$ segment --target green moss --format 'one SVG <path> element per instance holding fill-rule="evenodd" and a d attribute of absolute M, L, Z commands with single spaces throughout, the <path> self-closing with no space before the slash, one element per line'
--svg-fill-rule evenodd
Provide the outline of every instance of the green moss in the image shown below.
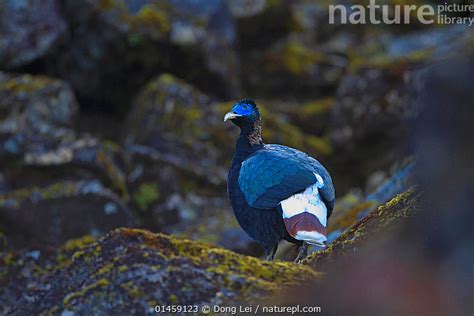
<path fill-rule="evenodd" d="M 300 116 L 306 117 L 320 114 L 329 112 L 333 107 L 335 102 L 334 98 L 330 97 L 328 97 L 306 103 L 302 106 L 298 108 L 298 112 L 296 112 L 302 115 Z"/>
<path fill-rule="evenodd" d="M 327 137 L 319 137 L 312 135 L 306 135 L 304 141 L 305 139 L 305 147 L 313 148 L 315 152 L 317 152 L 321 154 L 322 155 L 329 155 L 332 153 L 332 149 L 329 138 Z"/>
<path fill-rule="evenodd" d="M 79 290 L 69 294 L 63 299 L 63 305 L 66 307 L 75 299 L 83 296 L 89 291 L 102 287 L 106 287 L 109 285 L 109 281 L 105 278 L 101 278 L 95 282 L 82 288 Z"/>
<path fill-rule="evenodd" d="M 87 262 L 87 261 L 91 261 L 93 260 L 101 254 L 102 249 L 101 245 L 97 242 L 94 242 L 94 243 L 90 245 L 85 248 L 82 248 L 74 253 L 72 256 L 72 261 L 76 260 L 81 259 Z"/>
<path fill-rule="evenodd" d="M 102 10 L 107 10 L 118 9 L 122 11 L 126 10 L 126 6 L 123 0 L 99 0 L 97 3 L 98 8 Z"/>
<path fill-rule="evenodd" d="M 132 236 L 140 236 L 144 249 L 156 248 L 164 256 L 171 260 L 175 258 L 186 258 L 198 266 L 205 266 L 207 271 L 214 274 L 221 279 L 225 286 L 232 288 L 236 279 L 246 280 L 245 283 L 247 287 L 245 291 L 261 290 L 266 291 L 276 290 L 282 286 L 287 286 L 298 283 L 304 280 L 311 279 L 319 276 L 319 274 L 303 266 L 294 263 L 275 261 L 277 262 L 270 262 L 262 261 L 256 258 L 240 255 L 224 249 L 216 248 L 212 246 L 183 239 L 171 238 L 165 235 L 159 234 L 153 234 L 143 230 L 135 229 L 120 229 L 120 233 Z M 173 273 L 172 269 L 181 269 L 177 267 L 168 266 L 167 271 Z"/>
<path fill-rule="evenodd" d="M 42 89 L 53 84 L 58 86 L 60 83 L 59 81 L 53 80 L 47 77 L 43 76 L 22 75 L 22 76 L 17 77 L 3 81 L 0 81 L 0 91 L 5 90 L 9 92 L 20 93 L 32 93 Z"/>
<path fill-rule="evenodd" d="M 4 256 L 3 256 L 2 260 L 3 258 L 3 263 L 8 266 L 9 265 L 10 265 L 15 262 L 14 259 L 15 257 L 13 253 L 9 253 Z"/>
<path fill-rule="evenodd" d="M 168 73 L 163 73 L 165 74 L 160 75 L 157 82 L 153 81 L 148 85 L 149 88 L 151 84 L 153 87 L 157 84 L 161 84 L 167 85 L 174 84 L 179 84 L 182 82 L 172 75 Z"/>
<path fill-rule="evenodd" d="M 141 211 L 147 211 L 148 207 L 159 199 L 160 195 L 159 189 L 157 184 L 153 182 L 149 183 L 142 183 L 139 187 L 136 193 L 134 193 L 133 198 L 135 202 Z"/>
<path fill-rule="evenodd" d="M 111 153 L 106 149 L 102 149 L 97 151 L 97 160 L 104 169 L 113 186 L 121 193 L 122 197 L 125 201 L 129 201 L 129 196 L 124 174 L 117 166 L 114 162 L 111 157 Z"/>
<path fill-rule="evenodd" d="M 299 43 L 295 42 L 287 42 L 281 49 L 274 53 L 272 53 L 267 57 L 266 68 L 271 71 L 281 66 L 293 75 L 300 75 L 307 72 L 314 64 L 324 62 L 325 58 L 323 54 L 311 50 Z"/>
<path fill-rule="evenodd" d="M 179 300 L 177 296 L 173 294 L 172 294 L 168 296 L 168 301 L 172 304 L 178 304 L 179 302 Z"/>
<path fill-rule="evenodd" d="M 228 296 L 216 296 L 220 292 L 232 293 L 230 300 L 250 301 L 274 294 L 284 287 L 312 280 L 320 275 L 309 267 L 287 262 L 265 262 L 255 258 L 241 255 L 205 244 L 158 234 L 154 234 L 144 230 L 122 228 L 113 231 L 95 242 L 81 246 L 82 242 L 87 243 L 91 240 L 86 236 L 82 241 L 76 240 L 70 241 L 62 247 L 63 251 L 77 250 L 66 265 L 60 264 L 50 269 L 43 275 L 34 272 L 31 278 L 39 283 L 36 293 L 40 293 L 36 298 L 38 313 L 44 313 L 86 307 L 102 302 L 115 302 L 120 300 L 127 306 L 142 306 L 147 302 L 157 301 L 163 304 L 179 304 L 185 301 L 199 304 L 217 299 L 223 302 L 230 303 Z M 7 258 L 7 260 L 19 264 L 17 258 Z M 48 300 L 46 304 L 42 300 L 45 296 Z M 195 286 L 202 286 L 198 291 Z M 55 283 L 49 287 L 44 285 Z M 44 260 L 50 260 L 45 255 Z"/>
<path fill-rule="evenodd" d="M 261 109 L 261 113 L 265 120 L 263 128 L 263 137 L 271 142 L 279 143 L 283 143 L 289 146 L 301 149 L 305 151 L 312 151 L 324 155 L 329 155 L 332 151 L 329 139 L 312 135 L 306 134 L 297 126 L 284 121 L 284 120 L 274 115 L 270 115 L 265 109 Z"/>
<path fill-rule="evenodd" d="M 76 250 L 80 248 L 88 245 L 94 242 L 95 240 L 94 236 L 89 235 L 85 235 L 85 236 L 79 238 L 73 239 L 68 240 L 60 249 L 62 251 L 66 251 L 68 252 Z"/>
<path fill-rule="evenodd" d="M 369 47 L 363 52 L 353 52 L 349 54 L 349 58 L 350 62 L 348 71 L 353 74 L 358 72 L 362 68 L 386 69 L 392 72 L 399 72 L 407 67 L 411 64 L 425 60 L 431 56 L 433 49 L 428 49 L 415 51 L 400 57 L 395 58 L 386 54 L 380 47 Z"/>
<path fill-rule="evenodd" d="M 45 200 L 55 199 L 63 197 L 67 197 L 75 195 L 78 191 L 77 184 L 73 182 L 66 181 L 64 182 L 60 182 L 41 188 L 38 187 L 24 188 L 9 192 L 0 197 L 0 206 L 4 206 L 8 200 L 13 207 L 19 207 L 24 201 L 29 199 L 33 195 L 38 196 Z"/>
<path fill-rule="evenodd" d="M 129 21 L 136 32 L 144 28 L 148 30 L 152 35 L 161 37 L 164 34 L 168 33 L 171 28 L 170 23 L 163 9 L 164 8 L 159 8 L 152 4 L 148 4 L 143 6 L 135 16 L 129 16 Z"/>
<path fill-rule="evenodd" d="M 139 287 L 135 285 L 132 281 L 131 281 L 121 284 L 121 286 L 127 293 L 131 298 L 136 299 L 144 296 L 142 292 Z"/>
<path fill-rule="evenodd" d="M 108 263 L 110 264 L 107 264 L 102 267 L 98 270 L 96 274 L 98 275 L 110 273 L 109 272 L 113 269 L 114 265 L 113 263 Z"/>

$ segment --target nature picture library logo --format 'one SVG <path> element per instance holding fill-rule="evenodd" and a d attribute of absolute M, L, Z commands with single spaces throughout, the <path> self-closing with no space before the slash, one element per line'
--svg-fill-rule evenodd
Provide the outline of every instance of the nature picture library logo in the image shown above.
<path fill-rule="evenodd" d="M 410 24 L 412 19 L 416 19 L 423 24 L 439 24 L 443 25 L 450 24 L 462 24 L 471 27 L 474 23 L 474 4 L 465 4 L 447 3 L 436 5 L 399 5 L 377 4 L 376 0 L 370 0 L 367 6 L 357 4 L 349 6 L 340 4 L 336 5 L 329 5 L 329 23 L 333 24 L 337 23 L 344 24 Z"/>

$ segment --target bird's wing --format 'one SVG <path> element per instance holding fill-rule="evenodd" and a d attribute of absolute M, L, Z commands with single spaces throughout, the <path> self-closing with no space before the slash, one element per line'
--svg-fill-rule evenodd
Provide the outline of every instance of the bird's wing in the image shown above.
<path fill-rule="evenodd" d="M 242 164 L 239 175 L 239 186 L 248 204 L 254 208 L 263 209 L 271 209 L 277 206 L 280 202 L 297 193 L 320 181 L 322 186 L 319 190 L 322 198 L 328 210 L 328 218 L 334 206 L 334 190 L 332 182 L 328 172 L 318 161 L 302 152 L 285 146 L 275 145 L 266 145 L 263 150 L 258 151 L 245 160 Z"/>

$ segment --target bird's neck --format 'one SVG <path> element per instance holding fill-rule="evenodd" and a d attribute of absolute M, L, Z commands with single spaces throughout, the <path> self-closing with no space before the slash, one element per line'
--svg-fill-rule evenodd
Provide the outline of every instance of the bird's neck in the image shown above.
<path fill-rule="evenodd" d="M 259 118 L 258 120 L 251 124 L 241 127 L 241 132 L 239 138 L 237 139 L 236 146 L 235 159 L 243 161 L 246 157 L 255 151 L 263 147 L 263 143 L 261 135 L 261 122 Z"/>

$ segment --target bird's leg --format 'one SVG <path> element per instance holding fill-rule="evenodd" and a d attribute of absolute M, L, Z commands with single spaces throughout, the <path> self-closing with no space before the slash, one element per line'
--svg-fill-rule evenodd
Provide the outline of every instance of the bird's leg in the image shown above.
<path fill-rule="evenodd" d="M 273 247 L 265 249 L 265 255 L 264 260 L 267 261 L 273 261 L 274 259 L 275 254 L 278 247 L 278 244 L 277 244 L 273 246 Z"/>
<path fill-rule="evenodd" d="M 299 248 L 297 256 L 294 262 L 298 262 L 306 257 L 308 252 L 308 245 L 304 240 Z"/>

